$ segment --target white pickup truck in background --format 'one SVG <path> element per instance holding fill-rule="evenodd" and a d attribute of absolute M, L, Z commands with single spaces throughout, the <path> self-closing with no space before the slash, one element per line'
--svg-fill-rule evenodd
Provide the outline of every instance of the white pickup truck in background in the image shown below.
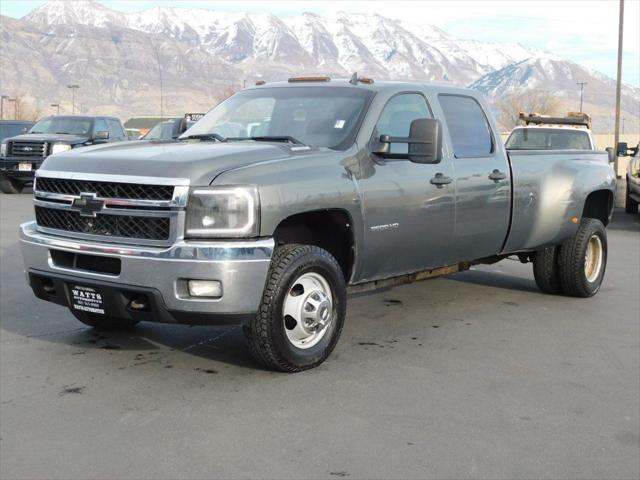
<path fill-rule="evenodd" d="M 597 150 L 591 130 L 591 119 L 587 114 L 580 112 L 569 112 L 566 117 L 553 117 L 536 114 L 526 114 L 521 112 L 518 117 L 525 125 L 513 128 L 504 146 L 510 150 Z"/>

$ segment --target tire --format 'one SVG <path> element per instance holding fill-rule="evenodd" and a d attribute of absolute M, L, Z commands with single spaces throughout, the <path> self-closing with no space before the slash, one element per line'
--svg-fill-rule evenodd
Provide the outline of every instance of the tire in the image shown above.
<path fill-rule="evenodd" d="M 9 178 L 0 178 L 0 189 L 3 193 L 8 194 L 17 194 L 21 193 L 24 187 L 24 184 L 13 179 Z"/>
<path fill-rule="evenodd" d="M 125 330 L 131 328 L 137 324 L 140 320 L 135 320 L 112 317 L 85 312 L 74 312 L 74 314 L 79 321 L 91 327 L 101 330 L 110 331 Z"/>
<path fill-rule="evenodd" d="M 272 259 L 258 314 L 243 328 L 252 355 L 259 362 L 270 368 L 285 372 L 297 372 L 318 366 L 329 356 L 337 343 L 343 327 L 346 310 L 346 289 L 345 280 L 340 266 L 331 254 L 316 246 L 293 244 L 277 247 Z M 313 310 L 304 309 L 311 306 Z M 305 319 L 304 315 L 312 315 Z"/>
<path fill-rule="evenodd" d="M 600 288 L 605 273 L 607 258 L 607 239 L 605 227 L 599 219 L 583 218 L 575 236 L 563 244 L 560 249 L 559 260 L 560 283 L 563 291 L 566 295 L 577 297 L 590 297 L 596 294 Z M 588 252 L 588 247 L 593 249 Z"/>
<path fill-rule="evenodd" d="M 562 293 L 558 263 L 559 247 L 550 247 L 537 251 L 533 261 L 533 269 L 535 281 L 539 289 L 544 292 L 550 294 L 557 294 Z"/>
<path fill-rule="evenodd" d="M 627 177 L 627 184 L 625 200 L 625 212 L 629 214 L 634 214 L 638 213 L 638 202 L 631 198 L 630 193 L 629 184 L 629 180 Z"/>

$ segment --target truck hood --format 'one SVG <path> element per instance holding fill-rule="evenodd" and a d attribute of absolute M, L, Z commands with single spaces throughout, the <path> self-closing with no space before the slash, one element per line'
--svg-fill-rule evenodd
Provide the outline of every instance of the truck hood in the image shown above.
<path fill-rule="evenodd" d="M 5 140 L 8 141 L 41 141 L 51 143 L 63 143 L 73 145 L 86 142 L 89 140 L 89 136 L 84 136 L 68 134 L 23 134 Z"/>
<path fill-rule="evenodd" d="M 217 175 L 228 170 L 266 161 L 281 159 L 309 154 L 312 150 L 294 151 L 287 145 L 251 142 L 216 143 L 208 142 L 156 142 L 132 141 L 85 147 L 54 155 L 47 158 L 40 169 L 40 175 L 49 171 L 77 173 L 109 174 L 190 179 L 191 185 L 199 186 L 209 185 Z"/>

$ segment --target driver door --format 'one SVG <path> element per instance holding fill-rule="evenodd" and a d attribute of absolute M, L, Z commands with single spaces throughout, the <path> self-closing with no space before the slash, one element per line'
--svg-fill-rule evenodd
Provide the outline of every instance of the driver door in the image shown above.
<path fill-rule="evenodd" d="M 369 173 L 358 181 L 362 197 L 365 225 L 364 256 L 362 266 L 362 281 L 399 275 L 448 264 L 454 225 L 455 184 L 450 159 L 444 159 L 438 164 L 425 164 L 413 163 L 406 158 L 398 159 L 383 158 L 371 152 L 364 160 L 363 171 Z M 421 93 L 402 93 L 392 97 L 382 110 L 372 136 L 372 144 L 383 134 L 399 137 L 408 137 L 412 120 L 420 118 L 434 118 L 425 98 Z M 389 153 L 398 154 L 408 154 L 408 144 L 393 143 Z M 429 182 L 438 175 L 451 179 L 451 184 L 435 185 Z"/>

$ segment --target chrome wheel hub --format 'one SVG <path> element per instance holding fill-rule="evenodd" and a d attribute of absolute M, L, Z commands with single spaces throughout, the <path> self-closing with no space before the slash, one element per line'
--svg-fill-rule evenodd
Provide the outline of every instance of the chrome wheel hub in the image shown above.
<path fill-rule="evenodd" d="M 310 348 L 318 343 L 324 336 L 333 319 L 333 306 L 331 289 L 328 282 L 321 274 L 314 272 L 304 273 L 294 281 L 285 299 L 283 307 L 283 319 L 286 336 L 291 343 L 298 348 L 305 349 Z"/>
<path fill-rule="evenodd" d="M 596 235 L 592 235 L 588 242 L 585 254 L 584 270 L 587 281 L 591 283 L 595 281 L 598 277 L 602 268 L 603 260 L 603 249 L 601 239 Z"/>

